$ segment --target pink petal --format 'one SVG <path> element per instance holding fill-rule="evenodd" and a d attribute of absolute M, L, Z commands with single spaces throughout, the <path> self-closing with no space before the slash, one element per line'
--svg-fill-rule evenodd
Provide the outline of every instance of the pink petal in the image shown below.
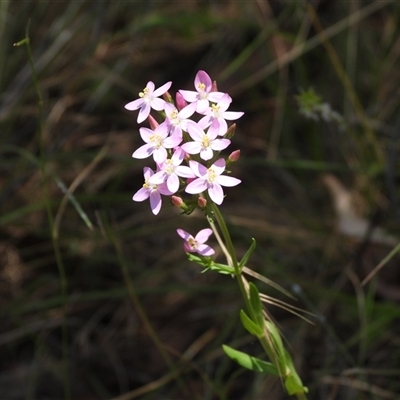
<path fill-rule="evenodd" d="M 223 114 L 223 118 L 227 120 L 235 120 L 239 118 L 243 115 L 244 115 L 244 112 L 224 112 Z"/>
<path fill-rule="evenodd" d="M 150 206 L 152 211 L 154 215 L 157 215 L 161 209 L 162 203 L 161 195 L 155 190 L 153 190 L 150 194 Z"/>
<path fill-rule="evenodd" d="M 220 92 L 211 92 L 208 94 L 208 98 L 211 102 L 215 103 L 218 103 L 225 94 L 226 93 Z"/>
<path fill-rule="evenodd" d="M 187 126 L 187 130 L 193 140 L 199 141 L 203 141 L 202 140 L 205 134 L 203 130 L 200 128 L 198 124 L 193 121 L 188 121 Z"/>
<path fill-rule="evenodd" d="M 177 166 L 175 170 L 176 175 L 177 175 L 184 178 L 196 178 L 196 176 L 190 168 L 186 166 Z"/>
<path fill-rule="evenodd" d="M 217 175 L 220 175 L 225 169 L 226 164 L 224 159 L 222 158 L 220 158 L 213 164 L 213 168 Z"/>
<path fill-rule="evenodd" d="M 208 190 L 208 193 L 211 199 L 212 200 L 217 204 L 219 205 L 222 204 L 224 196 L 223 190 L 221 186 L 217 183 L 215 183 L 211 185 Z"/>
<path fill-rule="evenodd" d="M 157 89 L 153 92 L 153 96 L 157 97 L 163 94 L 168 91 L 172 84 L 172 81 L 169 81 Z"/>
<path fill-rule="evenodd" d="M 186 241 L 190 240 L 188 239 L 193 235 L 191 235 L 187 232 L 181 229 L 178 229 L 176 230 L 179 236 Z"/>
<path fill-rule="evenodd" d="M 137 202 L 141 202 L 145 200 L 150 196 L 150 190 L 143 187 L 142 187 L 133 195 L 132 200 Z"/>
<path fill-rule="evenodd" d="M 187 193 L 192 194 L 197 194 L 202 192 L 206 190 L 207 188 L 207 183 L 204 179 L 198 178 L 188 184 L 185 190 Z"/>
<path fill-rule="evenodd" d="M 152 108 L 158 111 L 159 111 L 163 110 L 166 102 L 162 99 L 158 98 L 153 98 L 150 104 Z"/>
<path fill-rule="evenodd" d="M 197 177 L 202 177 L 206 175 L 207 173 L 207 168 L 201 164 L 196 161 L 192 160 L 189 161 L 189 166 L 193 172 Z M 223 161 L 225 160 L 221 159 L 219 160 L 223 160 Z M 225 163 L 224 161 L 224 165 L 225 167 Z M 216 162 L 219 161 L 218 159 Z M 215 166 L 215 163 L 214 164 Z"/>
<path fill-rule="evenodd" d="M 176 174 L 172 174 L 168 177 L 167 182 L 167 186 L 169 191 L 173 194 L 177 192 L 179 188 L 179 179 L 177 175 Z"/>
<path fill-rule="evenodd" d="M 145 144 L 137 149 L 132 155 L 133 158 L 142 159 L 144 159 L 152 155 L 154 151 L 154 146 L 151 144 Z"/>
<path fill-rule="evenodd" d="M 203 148 L 200 152 L 200 158 L 206 161 L 211 160 L 213 156 L 213 152 L 211 148 L 209 147 L 205 148 Z"/>
<path fill-rule="evenodd" d="M 183 90 L 179 90 L 179 92 L 183 97 L 185 100 L 191 103 L 197 101 L 198 97 L 198 93 L 194 91 Z"/>
<path fill-rule="evenodd" d="M 140 123 L 142 122 L 149 116 L 151 108 L 150 105 L 144 102 L 141 107 L 138 115 L 137 122 Z"/>
<path fill-rule="evenodd" d="M 210 146 L 213 150 L 218 151 L 219 151 L 223 150 L 229 146 L 231 142 L 230 141 L 229 139 L 217 139 L 213 141 Z"/>
<path fill-rule="evenodd" d="M 153 151 L 153 157 L 155 162 L 158 163 L 162 163 L 167 159 L 168 155 L 168 154 L 165 148 L 163 147 L 159 147 Z"/>
<path fill-rule="evenodd" d="M 188 143 L 184 143 L 181 147 L 186 153 L 191 154 L 197 154 L 201 151 L 202 147 L 200 143 L 196 142 L 186 142 Z"/>
<path fill-rule="evenodd" d="M 224 175 L 221 175 L 217 177 L 217 181 L 220 185 L 228 187 L 232 187 L 237 185 L 241 183 L 241 180 L 236 178 Z"/>
<path fill-rule="evenodd" d="M 124 106 L 125 109 L 130 110 L 136 110 L 141 107 L 142 103 L 144 103 L 144 100 L 141 98 L 138 99 L 133 101 L 132 101 L 128 103 Z"/>
<path fill-rule="evenodd" d="M 214 232 L 210 229 L 208 228 L 200 230 L 197 234 L 196 233 L 195 240 L 199 243 L 205 243 L 208 239 L 213 233 Z"/>
<path fill-rule="evenodd" d="M 210 92 L 212 86 L 212 82 L 210 77 L 205 71 L 201 70 L 199 70 L 195 77 L 194 84 L 197 91 L 199 92 L 198 86 L 200 85 L 198 84 L 203 84 L 206 86 L 205 87 L 204 91 L 208 93 L 209 92 Z"/>
<path fill-rule="evenodd" d="M 149 89 L 149 92 L 152 93 L 153 93 L 155 86 L 155 84 L 151 81 L 149 81 L 146 86 L 147 89 Z"/>
<path fill-rule="evenodd" d="M 199 244 L 197 247 L 197 253 L 204 256 L 211 256 L 211 255 L 215 254 L 215 252 L 210 246 L 203 244 Z"/>

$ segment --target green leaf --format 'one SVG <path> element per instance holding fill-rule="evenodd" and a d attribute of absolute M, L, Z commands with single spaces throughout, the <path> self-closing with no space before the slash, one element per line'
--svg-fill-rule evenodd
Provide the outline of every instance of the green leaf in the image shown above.
<path fill-rule="evenodd" d="M 263 329 L 264 327 L 264 321 L 263 310 L 261 301 L 257 287 L 252 283 L 250 281 L 249 285 L 250 303 L 252 309 L 253 315 L 253 317 L 256 323 L 259 327 Z"/>
<path fill-rule="evenodd" d="M 240 318 L 243 325 L 248 332 L 253 335 L 259 338 L 263 336 L 264 332 L 262 328 L 249 318 L 246 313 L 242 310 L 240 312 Z"/>
<path fill-rule="evenodd" d="M 245 254 L 239 264 L 239 269 L 241 270 L 247 263 L 251 255 L 255 249 L 256 247 L 256 241 L 253 237 L 252 239 L 252 243 L 250 247 Z"/>
<path fill-rule="evenodd" d="M 234 349 L 226 345 L 222 345 L 224 351 L 226 355 L 236 362 L 241 366 L 247 369 L 251 370 L 255 372 L 273 375 L 279 376 L 277 369 L 272 363 L 264 361 L 240 351 Z"/>
<path fill-rule="evenodd" d="M 302 382 L 296 370 L 291 357 L 289 353 L 285 350 L 284 356 L 285 360 L 286 368 L 288 372 L 287 376 L 285 379 L 285 387 L 288 393 L 291 395 L 298 393 L 307 393 L 308 391 L 307 387 L 303 386 Z"/>

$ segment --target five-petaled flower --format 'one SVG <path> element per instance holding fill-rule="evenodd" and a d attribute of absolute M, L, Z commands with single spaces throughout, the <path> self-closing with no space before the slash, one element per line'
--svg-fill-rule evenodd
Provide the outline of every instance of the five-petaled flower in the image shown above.
<path fill-rule="evenodd" d="M 227 132 L 228 128 L 226 120 L 235 120 L 241 117 L 245 113 L 241 112 L 234 112 L 226 111 L 232 101 L 231 97 L 227 94 L 224 94 L 217 104 L 213 104 L 204 112 L 205 116 L 198 122 L 202 126 L 210 126 L 214 121 L 218 121 L 218 133 L 221 137 Z"/>
<path fill-rule="evenodd" d="M 232 187 L 238 185 L 241 181 L 239 179 L 225 175 L 220 175 L 224 172 L 226 164 L 224 159 L 220 157 L 213 165 L 208 168 L 193 160 L 189 160 L 189 165 L 193 172 L 198 177 L 188 184 L 185 191 L 190 194 L 198 194 L 207 190 L 210 198 L 214 202 L 219 205 L 222 204 L 224 196 L 222 186 Z"/>
<path fill-rule="evenodd" d="M 206 161 L 211 159 L 213 156 L 213 151 L 220 151 L 228 147 L 230 143 L 231 143 L 229 139 L 217 139 L 219 130 L 218 122 L 213 123 L 209 128 L 207 133 L 204 132 L 198 124 L 190 120 L 187 124 L 187 130 L 191 137 L 195 141 L 184 143 L 181 147 L 186 153 L 191 154 L 200 154 L 200 158 Z"/>
<path fill-rule="evenodd" d="M 140 109 L 137 120 L 138 124 L 142 122 L 149 116 L 151 108 L 157 111 L 162 111 L 165 105 L 165 101 L 163 99 L 157 98 L 167 92 L 173 82 L 168 82 L 159 88 L 155 90 L 155 86 L 153 82 L 149 81 L 143 91 L 139 93 L 139 99 L 130 102 L 125 105 L 125 109 L 130 110 L 130 111 Z"/>
<path fill-rule="evenodd" d="M 222 97 L 224 93 L 216 91 L 212 91 L 212 82 L 210 77 L 205 71 L 201 70 L 196 74 L 194 82 L 195 87 L 196 91 L 181 90 L 179 91 L 182 95 L 185 100 L 191 103 L 195 102 L 197 107 L 196 111 L 201 114 L 205 112 L 209 106 L 209 102 L 217 103 Z"/>
<path fill-rule="evenodd" d="M 176 135 L 182 138 L 182 130 L 187 131 L 187 123 L 191 120 L 187 119 L 196 111 L 196 105 L 193 103 L 186 106 L 179 111 L 174 105 L 170 103 L 166 103 L 164 108 L 167 118 L 167 120 L 170 126 L 170 132 L 171 136 Z"/>
<path fill-rule="evenodd" d="M 154 173 L 148 166 L 143 169 L 145 181 L 142 187 L 135 194 L 132 199 L 135 201 L 140 202 L 150 198 L 150 206 L 152 211 L 154 215 L 158 214 L 161 208 L 162 204 L 161 194 L 169 196 L 173 194 L 168 189 L 166 183 L 158 184 L 160 185 L 150 183 L 149 180 Z"/>
<path fill-rule="evenodd" d="M 184 158 L 185 153 L 181 148 L 177 148 L 171 158 L 166 160 L 158 166 L 159 171 L 154 174 L 149 180 L 149 183 L 154 184 L 161 184 L 166 182 L 168 189 L 171 193 L 176 193 L 179 188 L 179 177 L 188 178 L 194 178 L 196 177 L 193 172 L 189 167 L 180 165 Z"/>
<path fill-rule="evenodd" d="M 165 121 L 154 129 L 154 131 L 148 128 L 140 128 L 139 132 L 142 138 L 146 143 L 146 144 L 138 148 L 132 155 L 133 158 L 143 159 L 153 155 L 154 161 L 157 163 L 163 163 L 167 158 L 168 154 L 166 148 L 170 149 L 175 147 L 179 145 L 182 141 L 182 137 L 176 136 L 169 136 L 169 131 L 170 129 L 168 123 Z"/>
<path fill-rule="evenodd" d="M 212 233 L 212 230 L 208 228 L 201 230 L 197 233 L 195 237 L 185 231 L 181 229 L 177 229 L 178 234 L 184 241 L 184 250 L 187 252 L 196 252 L 204 256 L 212 256 L 215 252 L 211 247 L 205 244 L 209 237 Z"/>

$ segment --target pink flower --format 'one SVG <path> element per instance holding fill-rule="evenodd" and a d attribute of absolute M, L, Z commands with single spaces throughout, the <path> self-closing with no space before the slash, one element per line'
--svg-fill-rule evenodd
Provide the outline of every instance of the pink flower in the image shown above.
<path fill-rule="evenodd" d="M 220 100 L 224 93 L 220 92 L 216 92 L 212 91 L 212 82 L 210 76 L 204 71 L 200 70 L 196 75 L 194 82 L 194 84 L 196 91 L 192 91 L 182 90 L 179 91 L 182 95 L 185 100 L 191 103 L 195 102 L 197 106 L 197 112 L 202 113 L 208 109 L 209 105 L 209 101 L 216 103 Z"/>
<path fill-rule="evenodd" d="M 148 128 L 141 127 L 139 131 L 142 138 L 146 144 L 138 148 L 132 155 L 132 157 L 140 159 L 148 158 L 152 154 L 156 163 L 163 163 L 167 158 L 168 154 L 166 149 L 173 148 L 177 146 L 182 142 L 182 138 L 178 136 L 172 136 L 168 137 L 169 131 L 169 127 L 166 121 L 155 128 L 154 131 Z"/>
<path fill-rule="evenodd" d="M 190 178 L 194 178 L 196 177 L 193 172 L 189 167 L 180 165 L 184 158 L 184 152 L 181 148 L 177 148 L 174 153 L 172 157 L 159 165 L 159 171 L 152 176 L 149 180 L 149 184 L 161 184 L 166 182 L 168 189 L 171 193 L 176 193 L 179 188 L 179 177 Z"/>
<path fill-rule="evenodd" d="M 185 131 L 187 130 L 186 127 L 189 120 L 188 118 L 193 115 L 196 110 L 196 105 L 193 103 L 186 106 L 179 111 L 174 105 L 170 103 L 166 103 L 164 109 L 166 114 L 167 120 L 170 126 L 170 135 L 172 136 L 176 135 L 182 137 L 182 130 Z"/>
<path fill-rule="evenodd" d="M 205 244 L 209 237 L 212 233 L 212 230 L 207 228 L 202 230 L 197 233 L 195 237 L 194 237 L 187 232 L 181 229 L 177 229 L 178 234 L 184 241 L 184 250 L 187 252 L 196 252 L 204 256 L 212 256 L 215 252 L 211 247 Z"/>
<path fill-rule="evenodd" d="M 142 188 L 137 191 L 134 195 L 132 199 L 137 202 L 141 202 L 149 198 L 150 198 L 150 206 L 152 211 L 154 215 L 158 214 L 161 208 L 162 204 L 161 194 L 166 195 L 170 195 L 172 194 L 168 189 L 165 183 L 158 185 L 149 183 L 149 180 L 154 173 L 149 167 L 144 167 L 143 171 L 144 173 L 145 182 Z"/>
<path fill-rule="evenodd" d="M 218 135 L 223 136 L 227 132 L 228 128 L 227 124 L 225 120 L 235 120 L 241 117 L 245 113 L 241 112 L 230 112 L 226 111 L 228 108 L 232 100 L 228 94 L 224 94 L 220 100 L 215 104 L 212 105 L 202 114 L 206 115 L 198 122 L 202 126 L 210 126 L 214 121 L 218 121 L 219 130 L 218 131 Z"/>
<path fill-rule="evenodd" d="M 220 157 L 212 166 L 208 168 L 193 160 L 189 161 L 190 168 L 197 177 L 198 178 L 189 183 L 185 190 L 188 194 L 198 194 L 207 190 L 212 201 L 219 205 L 222 204 L 224 196 L 222 186 L 232 187 L 237 185 L 242 182 L 239 179 L 221 174 L 224 172 L 226 164 L 224 159 Z"/>
<path fill-rule="evenodd" d="M 155 86 L 153 82 L 149 81 L 143 91 L 139 93 L 139 99 L 130 102 L 125 105 L 125 109 L 130 110 L 135 110 L 140 109 L 137 120 L 138 124 L 142 122 L 149 116 L 151 108 L 158 111 L 164 110 L 165 100 L 157 98 L 167 92 L 173 82 L 168 82 L 159 88 L 154 90 Z"/>
<path fill-rule="evenodd" d="M 192 121 L 188 121 L 187 126 L 187 130 L 191 137 L 195 141 L 191 142 L 184 143 L 181 147 L 186 153 L 191 154 L 200 154 L 200 158 L 206 161 L 211 159 L 213 156 L 213 151 L 220 151 L 228 147 L 230 143 L 230 139 L 217 139 L 218 135 L 219 129 L 217 122 L 212 124 L 207 133 L 204 132 L 198 124 Z"/>

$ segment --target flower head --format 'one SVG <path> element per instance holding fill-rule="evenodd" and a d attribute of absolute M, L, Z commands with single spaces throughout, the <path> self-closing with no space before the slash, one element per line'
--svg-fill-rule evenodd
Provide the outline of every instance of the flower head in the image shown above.
<path fill-rule="evenodd" d="M 216 103 L 221 99 L 224 93 L 215 91 L 212 91 L 213 87 L 211 79 L 209 75 L 205 71 L 201 70 L 195 76 L 194 84 L 196 91 L 192 91 L 182 90 L 179 91 L 185 100 L 191 103 L 194 102 L 196 103 L 198 113 L 202 113 L 208 109 L 209 105 L 209 101 Z"/>
<path fill-rule="evenodd" d="M 213 165 L 208 168 L 193 160 L 189 162 L 190 167 L 197 178 L 188 184 L 185 191 L 190 194 L 196 194 L 201 193 L 207 190 L 211 200 L 219 205 L 222 204 L 224 196 L 222 186 L 232 187 L 238 185 L 242 181 L 236 178 L 224 175 L 220 175 L 225 171 L 225 160 L 222 158 L 216 161 Z"/>
<path fill-rule="evenodd" d="M 149 157 L 152 154 L 156 163 L 163 163 L 167 158 L 168 154 L 166 149 L 174 148 L 179 145 L 182 140 L 182 138 L 178 136 L 169 136 L 169 125 L 165 121 L 155 128 L 154 131 L 148 128 L 142 127 L 139 131 L 142 138 L 146 144 L 138 148 L 131 156 L 135 158 L 142 159 Z"/>
<path fill-rule="evenodd" d="M 165 102 L 163 99 L 157 98 L 167 92 L 173 82 L 168 82 L 159 88 L 155 90 L 155 86 L 153 82 L 149 81 L 143 91 L 139 93 L 139 99 L 133 101 L 126 104 L 124 109 L 131 110 L 135 110 L 140 109 L 137 120 L 138 124 L 142 122 L 149 116 L 151 108 L 155 110 L 160 111 L 164 109 Z"/>
<path fill-rule="evenodd" d="M 140 202 L 150 198 L 150 206 L 152 211 L 154 215 L 158 214 L 161 208 L 162 204 L 161 194 L 166 195 L 170 195 L 172 194 L 168 189 L 167 185 L 164 183 L 158 185 L 149 183 L 149 179 L 154 173 L 148 166 L 143 169 L 145 181 L 141 189 L 138 190 L 133 197 L 133 201 Z"/>
<path fill-rule="evenodd" d="M 216 252 L 209 246 L 205 244 L 209 237 L 213 233 L 211 229 L 207 228 L 202 230 L 197 233 L 195 237 L 185 231 L 181 229 L 177 229 L 178 234 L 184 241 L 184 250 L 187 252 L 196 252 L 204 256 L 210 256 Z"/>

